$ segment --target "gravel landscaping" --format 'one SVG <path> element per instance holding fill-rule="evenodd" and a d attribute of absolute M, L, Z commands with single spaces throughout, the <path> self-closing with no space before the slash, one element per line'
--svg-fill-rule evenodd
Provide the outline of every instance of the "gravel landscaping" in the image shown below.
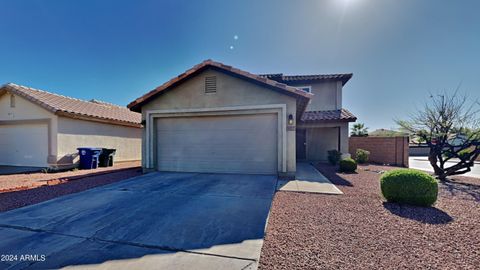
<path fill-rule="evenodd" d="M 342 195 L 326 195 L 289 192 L 277 192 L 273 202 L 260 261 L 260 269 L 477 269 L 480 264 L 480 179 L 461 177 L 440 185 L 439 198 L 434 207 L 428 208 L 385 203 L 380 193 L 379 180 L 382 171 L 393 169 L 393 167 L 371 165 L 359 166 L 357 173 L 351 174 L 337 173 L 334 168 L 326 164 L 320 164 L 316 167 L 346 194 Z"/>
<path fill-rule="evenodd" d="M 72 170 L 61 172 L 53 172 L 45 173 L 41 172 L 29 173 L 23 173 L 7 175 L 0 175 L 0 192 L 8 192 L 29 189 L 47 185 L 54 185 L 81 178 L 108 173 L 115 172 L 125 169 L 129 169 L 140 168 L 140 161 L 133 161 L 131 162 L 125 162 L 117 163 L 112 167 L 101 167 L 91 170 Z"/>
<path fill-rule="evenodd" d="M 27 189 L 0 193 L 0 212 L 6 211 L 25 206 L 38 203 L 68 194 L 79 192 L 99 186 L 116 182 L 143 174 L 141 168 L 134 166 L 124 168 L 112 167 L 116 170 L 100 171 L 81 171 L 59 173 L 64 176 L 60 176 L 54 173 L 57 177 L 51 177 L 48 181 L 49 184 L 33 188 L 31 186 Z M 41 175 L 36 175 L 31 177 L 34 179 L 37 177 L 41 178 Z M 14 175 L 20 179 L 25 179 L 19 177 L 19 175 Z"/>

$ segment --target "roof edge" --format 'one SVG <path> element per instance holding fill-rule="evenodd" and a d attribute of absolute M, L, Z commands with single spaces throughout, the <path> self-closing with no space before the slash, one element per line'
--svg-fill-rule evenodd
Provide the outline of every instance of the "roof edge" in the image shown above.
<path fill-rule="evenodd" d="M 338 118 L 335 119 L 301 119 L 301 123 L 304 124 L 328 123 L 334 123 L 343 122 L 341 123 L 350 122 L 356 122 L 357 118 L 357 117 L 348 110 L 343 108 L 335 110 L 325 110 L 309 111 L 305 111 L 304 114 L 306 113 L 330 113 L 334 112 L 339 113 Z M 342 114 L 346 114 L 345 115 L 342 119 Z M 304 115 L 302 115 L 302 118 L 303 118 Z"/>
<path fill-rule="evenodd" d="M 131 102 L 126 107 L 133 111 L 140 112 L 140 106 L 162 92 L 172 87 L 193 75 L 198 73 L 206 68 L 211 67 L 249 80 L 265 85 L 265 86 L 283 91 L 287 94 L 295 95 L 295 96 L 309 100 L 314 95 L 283 83 L 256 75 L 222 63 L 207 59 L 166 82 Z"/>
<path fill-rule="evenodd" d="M 142 124 L 140 122 L 126 121 L 110 118 L 98 116 L 83 114 L 75 112 L 64 111 L 53 107 L 40 100 L 25 93 L 17 89 L 16 87 L 24 87 L 54 95 L 59 96 L 70 99 L 85 102 L 89 102 L 84 100 L 79 99 L 65 96 L 42 90 L 19 85 L 14 83 L 8 83 L 0 86 L 0 90 L 3 89 L 8 92 L 17 95 L 38 106 L 56 115 L 62 116 L 74 119 L 78 119 L 88 121 L 107 123 L 117 125 L 142 128 Z M 127 108 L 115 104 L 109 106 L 114 106 L 123 110 L 130 113 Z"/>
<path fill-rule="evenodd" d="M 274 80 L 278 80 L 282 82 L 286 82 L 288 85 L 288 82 L 304 82 L 325 81 L 341 81 L 343 86 L 353 77 L 353 73 L 343 73 L 321 74 L 314 74 L 292 75 L 286 75 L 282 73 L 272 73 L 270 74 L 259 74 L 259 76 L 264 77 L 271 78 Z"/>
<path fill-rule="evenodd" d="M 8 83 L 0 87 L 1 90 L 3 88 L 10 92 L 22 97 L 29 101 L 34 103 L 44 109 L 52 113 L 56 113 L 58 111 L 55 108 L 37 99 L 32 97 L 21 91 L 20 91 L 14 87 L 18 86 L 20 87 L 21 86 L 13 83 Z M 35 90 L 42 91 L 42 90 L 35 89 Z"/>
<path fill-rule="evenodd" d="M 57 111 L 55 114 L 59 116 L 65 117 L 73 119 L 88 121 L 104 123 L 109 124 L 125 126 L 130 127 L 141 128 L 143 127 L 141 123 L 137 123 L 106 118 L 80 114 L 63 111 Z"/>

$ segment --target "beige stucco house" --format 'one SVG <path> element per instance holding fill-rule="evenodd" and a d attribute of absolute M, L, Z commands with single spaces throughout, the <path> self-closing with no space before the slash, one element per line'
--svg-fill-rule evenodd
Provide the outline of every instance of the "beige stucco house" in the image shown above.
<path fill-rule="evenodd" d="M 84 101 L 10 83 L 0 87 L 0 165 L 39 167 L 72 167 L 78 160 L 77 147 L 92 147 L 113 148 L 117 149 L 115 161 L 132 161 L 141 159 L 141 115 L 119 106 L 94 100 L 90 101 Z"/>
<path fill-rule="evenodd" d="M 285 76 L 278 74 L 255 75 L 221 63 L 208 60 L 197 65 L 132 102 L 127 107 L 142 114 L 143 132 L 142 162 L 144 170 L 235 173 L 274 174 L 290 176 L 295 174 L 297 160 L 325 160 L 327 150 L 337 149 L 344 153 L 348 153 L 348 123 L 357 119 L 342 107 L 342 89 L 346 82 L 351 78 L 352 74 L 296 76 Z"/>

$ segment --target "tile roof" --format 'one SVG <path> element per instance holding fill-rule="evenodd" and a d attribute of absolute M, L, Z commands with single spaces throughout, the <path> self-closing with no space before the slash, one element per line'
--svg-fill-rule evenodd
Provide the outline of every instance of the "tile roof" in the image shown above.
<path fill-rule="evenodd" d="M 340 74 L 324 74 L 302 75 L 284 75 L 281 73 L 277 73 L 275 74 L 261 74 L 258 76 L 271 79 L 280 82 L 288 84 L 289 82 L 293 82 L 300 81 L 298 82 L 311 81 L 327 81 L 338 80 L 342 81 L 343 86 L 351 79 L 353 75 L 352 73 Z"/>
<path fill-rule="evenodd" d="M 285 94 L 297 97 L 298 103 L 298 111 L 297 115 L 301 115 L 305 109 L 308 103 L 308 101 L 313 95 L 299 89 L 274 80 L 247 72 L 234 67 L 223 64 L 209 59 L 204 61 L 158 87 L 149 92 L 127 105 L 127 107 L 134 111 L 140 111 L 141 106 L 150 99 L 189 77 L 207 68 L 212 68 L 235 75 L 253 82 L 258 83 Z"/>
<path fill-rule="evenodd" d="M 128 108 L 96 100 L 86 101 L 56 94 L 11 83 L 9 83 L 0 87 L 0 93 L 5 90 L 22 97 L 36 104 L 53 113 L 67 117 L 74 118 L 86 118 L 91 120 L 105 122 L 110 122 L 113 124 L 119 124 L 141 127 L 141 114 L 129 110 Z"/>
<path fill-rule="evenodd" d="M 301 118 L 301 122 L 326 122 L 335 121 L 352 122 L 356 121 L 357 118 L 352 113 L 345 109 L 342 109 L 338 110 L 315 111 L 305 111 Z"/>

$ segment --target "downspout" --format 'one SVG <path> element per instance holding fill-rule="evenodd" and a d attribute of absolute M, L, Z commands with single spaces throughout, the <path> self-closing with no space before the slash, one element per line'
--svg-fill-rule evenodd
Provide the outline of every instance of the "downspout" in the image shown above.
<path fill-rule="evenodd" d="M 338 133 L 338 151 L 341 152 L 341 127 L 337 127 Z"/>

